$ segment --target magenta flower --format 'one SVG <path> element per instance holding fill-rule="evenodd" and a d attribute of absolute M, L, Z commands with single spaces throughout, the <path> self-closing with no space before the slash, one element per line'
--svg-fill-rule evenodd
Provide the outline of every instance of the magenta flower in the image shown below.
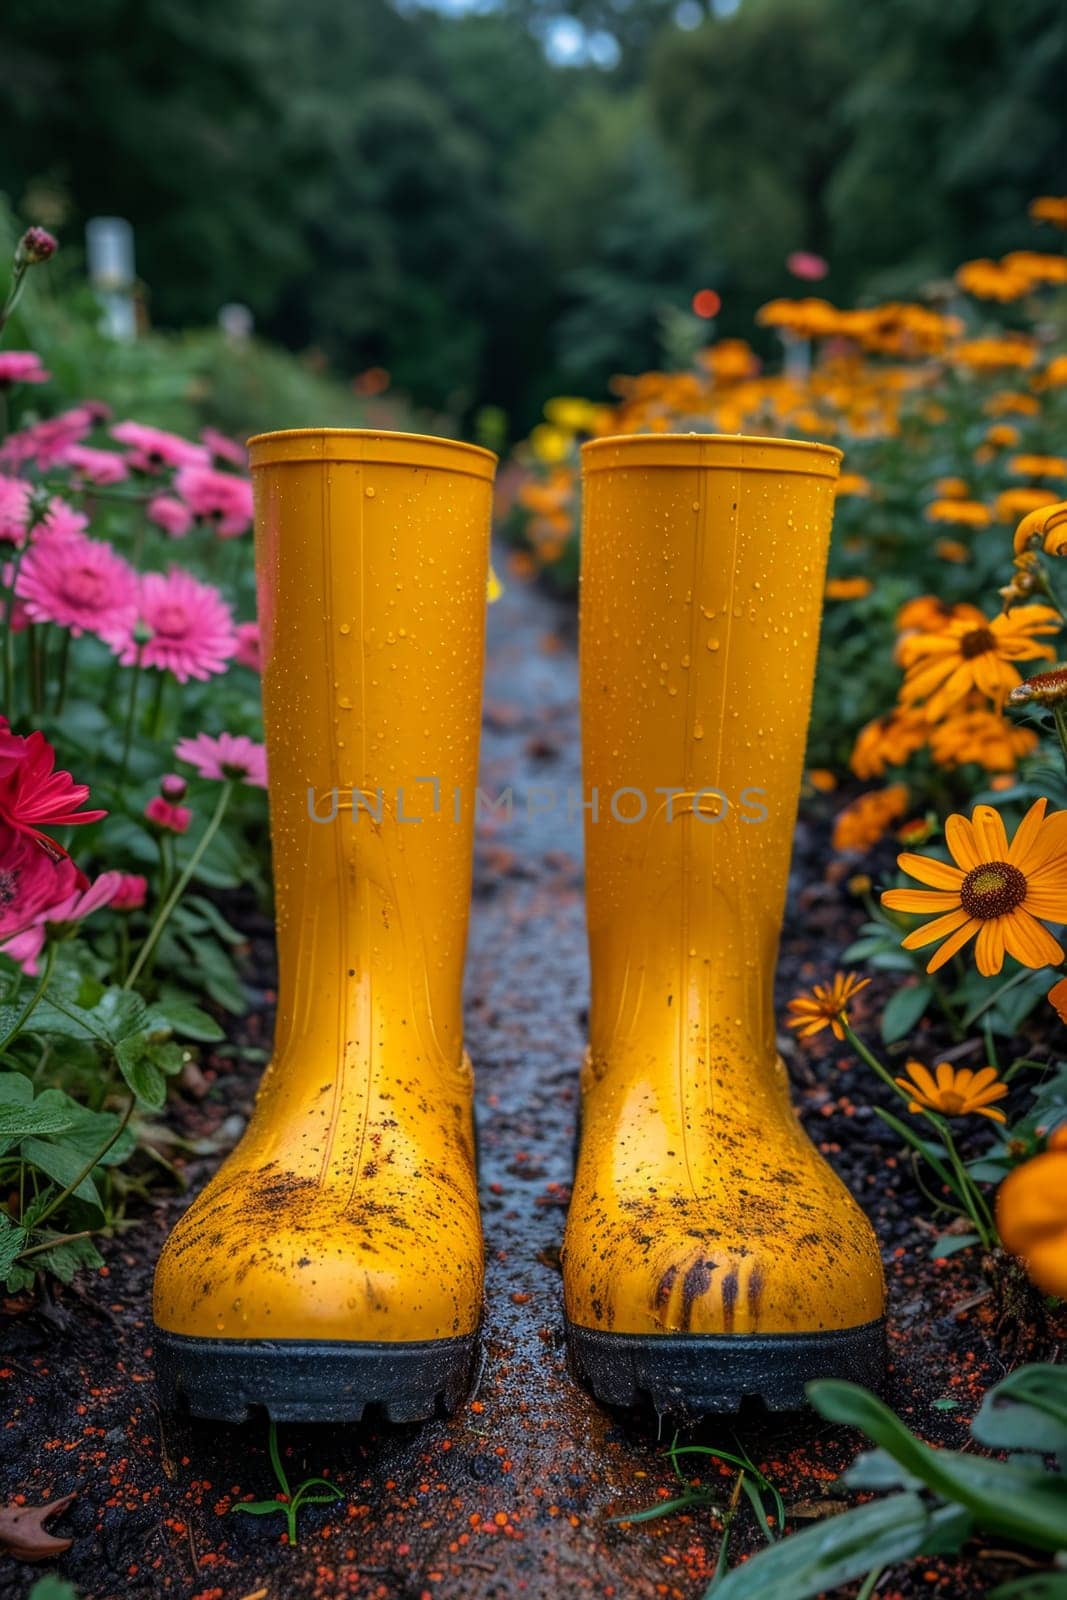
<path fill-rule="evenodd" d="M 237 647 L 235 655 L 236 662 L 257 672 L 262 672 L 261 642 L 259 624 L 255 621 L 240 623 L 236 626 Z"/>
<path fill-rule="evenodd" d="M 52 375 L 43 366 L 35 353 L 27 351 L 0 352 L 0 388 L 6 388 L 18 383 L 33 384 L 47 383 Z"/>
<path fill-rule="evenodd" d="M 168 801 L 175 802 L 182 800 L 187 793 L 188 785 L 184 777 L 173 773 L 164 775 L 160 781 L 160 792 Z"/>
<path fill-rule="evenodd" d="M 25 737 L 13 734 L 5 717 L 0 717 L 0 821 L 16 832 L 38 840 L 47 850 L 64 855 L 57 844 L 42 833 L 42 828 L 91 823 L 108 815 L 104 810 L 82 812 L 80 808 L 89 796 L 88 785 L 75 784 L 69 771 L 55 769 L 55 752 L 42 733 L 36 731 Z"/>
<path fill-rule="evenodd" d="M 0 943 L 32 926 L 38 914 L 47 907 L 64 899 L 86 881 L 68 856 L 56 858 L 43 851 L 34 839 L 0 821 Z"/>
<path fill-rule="evenodd" d="M 192 512 L 183 502 L 173 496 L 160 494 L 154 497 L 147 505 L 146 512 L 149 519 L 173 538 L 183 538 L 188 532 L 193 520 Z"/>
<path fill-rule="evenodd" d="M 216 588 L 175 567 L 166 574 L 148 573 L 140 579 L 139 621 L 150 631 L 148 641 L 139 647 L 132 628 L 123 643 L 120 659 L 126 665 L 139 664 L 170 672 L 181 683 L 223 672 L 237 647 L 231 611 Z"/>
<path fill-rule="evenodd" d="M 0 449 L 0 462 L 17 467 L 31 461 L 40 469 L 62 464 L 66 453 L 72 446 L 81 442 L 94 426 L 95 419 L 91 405 L 81 405 L 8 436 Z"/>
<path fill-rule="evenodd" d="M 140 909 L 145 903 L 147 891 L 147 879 L 141 874 L 118 874 L 119 884 L 110 901 L 111 908 L 116 911 L 129 912 Z"/>
<path fill-rule="evenodd" d="M 151 474 L 157 474 L 166 468 L 177 468 L 188 465 L 208 465 L 209 454 L 203 446 L 194 444 L 172 433 L 133 421 L 124 421 L 110 428 L 111 434 L 120 443 L 127 447 L 129 464 L 137 470 Z"/>
<path fill-rule="evenodd" d="M 15 252 L 15 267 L 41 264 L 48 261 L 56 252 L 58 245 L 55 236 L 42 227 L 34 225 L 27 228 L 19 240 Z"/>
<path fill-rule="evenodd" d="M 793 276 L 806 281 L 818 281 L 826 277 L 829 270 L 829 264 L 823 257 L 812 252 L 800 250 L 792 252 L 787 258 L 786 263 L 787 269 Z"/>
<path fill-rule="evenodd" d="M 248 468 L 248 454 L 244 445 L 209 426 L 201 430 L 201 441 L 216 459 L 223 460 L 242 469 Z"/>
<path fill-rule="evenodd" d="M 0 473 L 0 541 L 21 545 L 24 539 L 29 516 L 31 492 L 30 485 L 23 480 Z"/>
<path fill-rule="evenodd" d="M 181 835 L 187 832 L 192 819 L 192 812 L 189 808 L 172 804 L 160 795 L 152 798 L 145 807 L 144 815 L 153 826 L 162 832 L 170 832 Z"/>
<path fill-rule="evenodd" d="M 177 492 L 198 520 L 214 523 L 221 537 L 235 537 L 245 532 L 251 524 L 253 512 L 252 488 L 247 479 L 208 467 L 191 466 L 181 468 L 176 475 L 175 486 Z"/>
<path fill-rule="evenodd" d="M 75 638 L 90 632 L 117 650 L 128 637 L 137 620 L 139 592 L 137 575 L 109 543 L 82 535 L 50 531 L 47 527 L 25 553 L 16 581 L 16 594 L 23 602 L 31 621 L 50 622 L 69 629 Z"/>
<path fill-rule="evenodd" d="M 28 972 L 35 972 L 37 959 L 48 937 L 63 938 L 74 932 L 78 924 L 94 912 L 111 903 L 121 884 L 123 875 L 114 870 L 102 874 L 89 885 L 79 872 L 80 883 L 62 899 L 48 905 L 37 913 L 31 926 L 10 940 L 4 949 Z"/>
<path fill-rule="evenodd" d="M 183 738 L 175 747 L 175 756 L 196 768 L 201 777 L 221 781 L 237 781 L 263 788 L 267 788 L 266 751 L 264 746 L 243 735 L 236 736 L 224 733 L 214 737 L 202 733 L 195 738 Z"/>
<path fill-rule="evenodd" d="M 72 445 L 65 453 L 63 463 L 78 480 L 99 486 L 108 486 L 122 481 L 129 476 L 128 466 L 122 455 L 117 452 L 80 445 Z"/>

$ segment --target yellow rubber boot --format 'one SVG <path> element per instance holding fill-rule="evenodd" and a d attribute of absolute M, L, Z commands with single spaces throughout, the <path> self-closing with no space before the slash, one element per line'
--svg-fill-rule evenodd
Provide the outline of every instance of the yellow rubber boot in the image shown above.
<path fill-rule="evenodd" d="M 158 1373 L 165 1401 L 184 1398 L 198 1415 L 238 1421 L 256 1404 L 278 1419 L 355 1420 L 372 1404 L 394 1421 L 416 1420 L 462 1398 L 482 1309 L 483 1252 L 476 1190 L 471 1067 L 462 1043 L 461 988 L 469 906 L 481 702 L 493 456 L 473 446 L 414 436 L 317 429 L 265 435 L 251 441 L 280 980 L 275 1050 L 244 1138 L 170 1235 L 157 1268 L 154 1298 Z"/>
<path fill-rule="evenodd" d="M 581 675 L 588 928 L 591 964 L 590 1050 L 584 1071 L 580 1147 L 563 1253 L 566 1316 L 575 1365 L 602 1400 L 624 1406 L 646 1397 L 659 1410 L 730 1411 L 751 1394 L 777 1409 L 800 1405 L 807 1379 L 837 1373 L 876 1383 L 884 1360 L 883 1277 L 871 1225 L 796 1122 L 776 1046 L 773 983 L 809 716 L 838 451 L 791 441 L 689 435 L 603 439 L 585 446 L 581 610 Z"/>

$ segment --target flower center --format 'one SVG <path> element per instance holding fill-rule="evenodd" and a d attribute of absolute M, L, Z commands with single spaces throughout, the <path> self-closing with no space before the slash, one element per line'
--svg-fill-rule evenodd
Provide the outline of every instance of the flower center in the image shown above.
<path fill-rule="evenodd" d="M 963 1096 L 955 1091 L 944 1091 L 940 1095 L 941 1108 L 946 1114 L 953 1115 L 961 1113 L 964 1108 Z"/>
<path fill-rule="evenodd" d="M 63 579 L 62 586 L 63 597 L 72 602 L 95 610 L 103 608 L 108 596 L 108 587 L 101 574 L 90 568 L 76 568 Z"/>
<path fill-rule="evenodd" d="M 992 862 L 983 864 L 968 873 L 960 888 L 960 900 L 963 908 L 970 916 L 983 920 L 989 920 L 1007 915 L 1025 900 L 1027 889 L 1027 878 L 1017 867 L 1005 862 Z"/>
<path fill-rule="evenodd" d="M 994 650 L 996 646 L 996 639 L 991 630 L 985 627 L 971 630 L 962 636 L 960 642 L 960 650 L 964 659 L 971 659 Z"/>
<path fill-rule="evenodd" d="M 18 887 L 18 873 L 12 870 L 0 870 L 0 910 L 6 909 L 16 900 Z"/>
<path fill-rule="evenodd" d="M 159 608 L 153 620 L 154 632 L 172 638 L 180 638 L 188 632 L 188 618 L 184 607 L 173 604 L 165 604 Z"/>

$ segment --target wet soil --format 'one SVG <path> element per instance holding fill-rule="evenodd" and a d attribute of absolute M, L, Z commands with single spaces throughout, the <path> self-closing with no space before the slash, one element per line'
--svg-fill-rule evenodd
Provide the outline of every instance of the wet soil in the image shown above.
<path fill-rule="evenodd" d="M 275 1494 L 262 1419 L 235 1428 L 161 1416 L 154 1400 L 150 1293 L 153 1265 L 168 1228 L 221 1156 L 183 1160 L 187 1192 L 166 1194 L 105 1249 L 107 1268 L 36 1305 L 7 1302 L 0 1359 L 0 1500 L 36 1505 L 75 1494 L 50 1530 L 74 1541 L 54 1567 L 92 1600 L 168 1595 L 190 1600 L 288 1600 L 296 1595 L 391 1600 L 555 1600 L 559 1597 L 694 1600 L 706 1591 L 720 1550 L 721 1521 L 706 1507 L 626 1526 L 616 1519 L 672 1498 L 680 1487 L 664 1454 L 675 1424 L 607 1413 L 570 1379 L 565 1363 L 558 1258 L 569 1185 L 587 992 L 578 812 L 548 805 L 537 785 L 579 785 L 574 614 L 534 589 L 514 583 L 491 615 L 482 786 L 490 795 L 512 786 L 514 815 L 486 818 L 478 839 L 467 992 L 468 1044 L 477 1069 L 483 1211 L 488 1261 L 483 1361 L 475 1390 L 456 1416 L 417 1426 L 283 1427 L 279 1436 L 290 1481 L 327 1474 L 344 1500 L 302 1513 L 298 1549 L 288 1548 L 282 1517 L 229 1516 L 235 1501 Z M 827 1034 L 805 1051 L 783 1037 L 800 1113 L 814 1139 L 876 1221 L 890 1286 L 891 1354 L 887 1398 L 924 1438 L 959 1447 L 983 1388 L 1011 1367 L 973 1251 L 932 1262 L 929 1211 L 896 1140 L 871 1109 L 881 1091 Z M 785 1418 L 754 1414 L 682 1428 L 683 1439 L 736 1451 L 739 1441 L 782 1491 L 793 1528 L 833 1509 L 836 1476 L 855 1454 L 858 1438 L 809 1414 Z M 863 913 L 829 851 L 829 803 L 816 799 L 801 814 L 779 978 L 781 1000 L 832 971 Z M 186 1137 L 232 1145 L 249 1110 L 261 1065 L 239 1057 L 206 1059 L 201 1083 L 172 1102 L 172 1122 Z M 975 1545 L 961 1558 L 925 1559 L 883 1575 L 878 1596 L 979 1596 L 1022 1568 Z M 268 923 L 246 913 L 253 1006 L 235 1041 L 254 1048 L 269 1044 L 273 954 Z M 21 1600 L 43 1568 L 1 1558 L 0 1597 Z M 731 1560 L 759 1547 L 760 1533 L 747 1510 L 733 1523 Z M 709 1459 L 699 1477 L 727 1499 L 735 1470 Z M 872 985 L 854 1012 L 872 1034 L 883 995 Z"/>

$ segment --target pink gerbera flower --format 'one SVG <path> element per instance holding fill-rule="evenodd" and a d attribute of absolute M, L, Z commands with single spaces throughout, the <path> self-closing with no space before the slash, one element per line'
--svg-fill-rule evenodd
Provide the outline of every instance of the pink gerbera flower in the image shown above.
<path fill-rule="evenodd" d="M 51 375 L 43 366 L 35 353 L 27 351 L 12 351 L 0 353 L 0 388 L 11 386 L 18 383 L 41 384 L 48 382 Z"/>
<path fill-rule="evenodd" d="M 129 476 L 128 465 L 122 455 L 115 451 L 104 450 L 82 445 L 73 445 L 65 453 L 63 463 L 78 480 L 99 486 L 108 486 L 122 481 Z"/>
<path fill-rule="evenodd" d="M 237 646 L 235 657 L 237 663 L 258 672 L 262 670 L 260 631 L 258 621 L 239 623 L 236 628 Z"/>
<path fill-rule="evenodd" d="M 183 538 L 188 532 L 193 520 L 192 512 L 184 502 L 170 495 L 157 495 L 147 504 L 146 513 L 149 519 L 173 538 Z"/>
<path fill-rule="evenodd" d="M 225 733 L 213 737 L 202 733 L 194 738 L 182 739 L 175 747 L 175 756 L 195 767 L 202 777 L 222 781 L 232 780 L 263 788 L 267 787 L 266 754 L 265 747 L 243 735 L 236 736 Z"/>
<path fill-rule="evenodd" d="M 214 523 L 221 537 L 235 537 L 245 532 L 252 523 L 253 505 L 251 485 L 246 479 L 208 467 L 191 466 L 179 469 L 175 481 L 176 491 L 198 520 Z"/>
<path fill-rule="evenodd" d="M 120 888 L 124 876 L 115 870 L 102 874 L 89 885 L 79 872 L 80 881 L 73 890 L 57 901 L 49 904 L 37 913 L 31 926 L 11 939 L 4 950 L 29 973 L 35 972 L 37 959 L 48 937 L 61 938 L 74 931 L 77 925 L 94 912 L 110 904 Z"/>
<path fill-rule="evenodd" d="M 67 451 L 73 446 L 81 442 L 94 426 L 95 416 L 91 405 L 81 405 L 8 436 L 0 450 L 0 461 L 19 466 L 31 461 L 40 469 L 61 464 Z"/>
<path fill-rule="evenodd" d="M 230 438 L 214 428 L 209 426 L 202 429 L 200 437 L 205 446 L 215 458 L 226 461 L 242 469 L 248 466 L 248 454 L 244 445 Z"/>
<path fill-rule="evenodd" d="M 172 433 L 133 421 L 124 421 L 112 427 L 111 434 L 119 442 L 127 447 L 129 465 L 144 473 L 157 474 L 165 468 L 176 468 L 188 465 L 208 465 L 210 459 L 207 451 L 203 446 L 192 443 Z"/>
<path fill-rule="evenodd" d="M 80 811 L 89 794 L 88 785 L 75 784 L 70 773 L 64 770 L 55 771 L 55 752 L 42 733 L 36 731 L 25 737 L 14 735 L 5 717 L 0 717 L 0 820 L 14 831 L 38 839 L 49 851 L 58 852 L 61 848 L 42 833 L 41 828 L 91 823 L 107 815 L 104 810 Z"/>
<path fill-rule="evenodd" d="M 28 523 L 31 492 L 30 485 L 23 480 L 0 473 L 0 541 L 22 545 Z"/>
<path fill-rule="evenodd" d="M 0 943 L 32 925 L 41 910 L 71 895 L 85 880 L 69 857 L 62 856 L 57 859 L 43 851 L 35 840 L 0 821 Z"/>
<path fill-rule="evenodd" d="M 191 678 L 202 680 L 224 671 L 237 646 L 231 611 L 216 588 L 175 567 L 166 574 L 148 573 L 140 579 L 139 621 L 150 631 L 148 641 L 139 647 L 131 630 L 123 644 L 120 658 L 124 665 L 139 664 L 171 672 L 183 684 Z"/>
<path fill-rule="evenodd" d="M 16 595 L 23 601 L 30 620 L 53 623 L 69 629 L 75 638 L 90 632 L 117 649 L 126 639 L 137 620 L 139 591 L 137 575 L 108 542 L 77 535 L 44 531 L 25 554 L 16 581 Z"/>

